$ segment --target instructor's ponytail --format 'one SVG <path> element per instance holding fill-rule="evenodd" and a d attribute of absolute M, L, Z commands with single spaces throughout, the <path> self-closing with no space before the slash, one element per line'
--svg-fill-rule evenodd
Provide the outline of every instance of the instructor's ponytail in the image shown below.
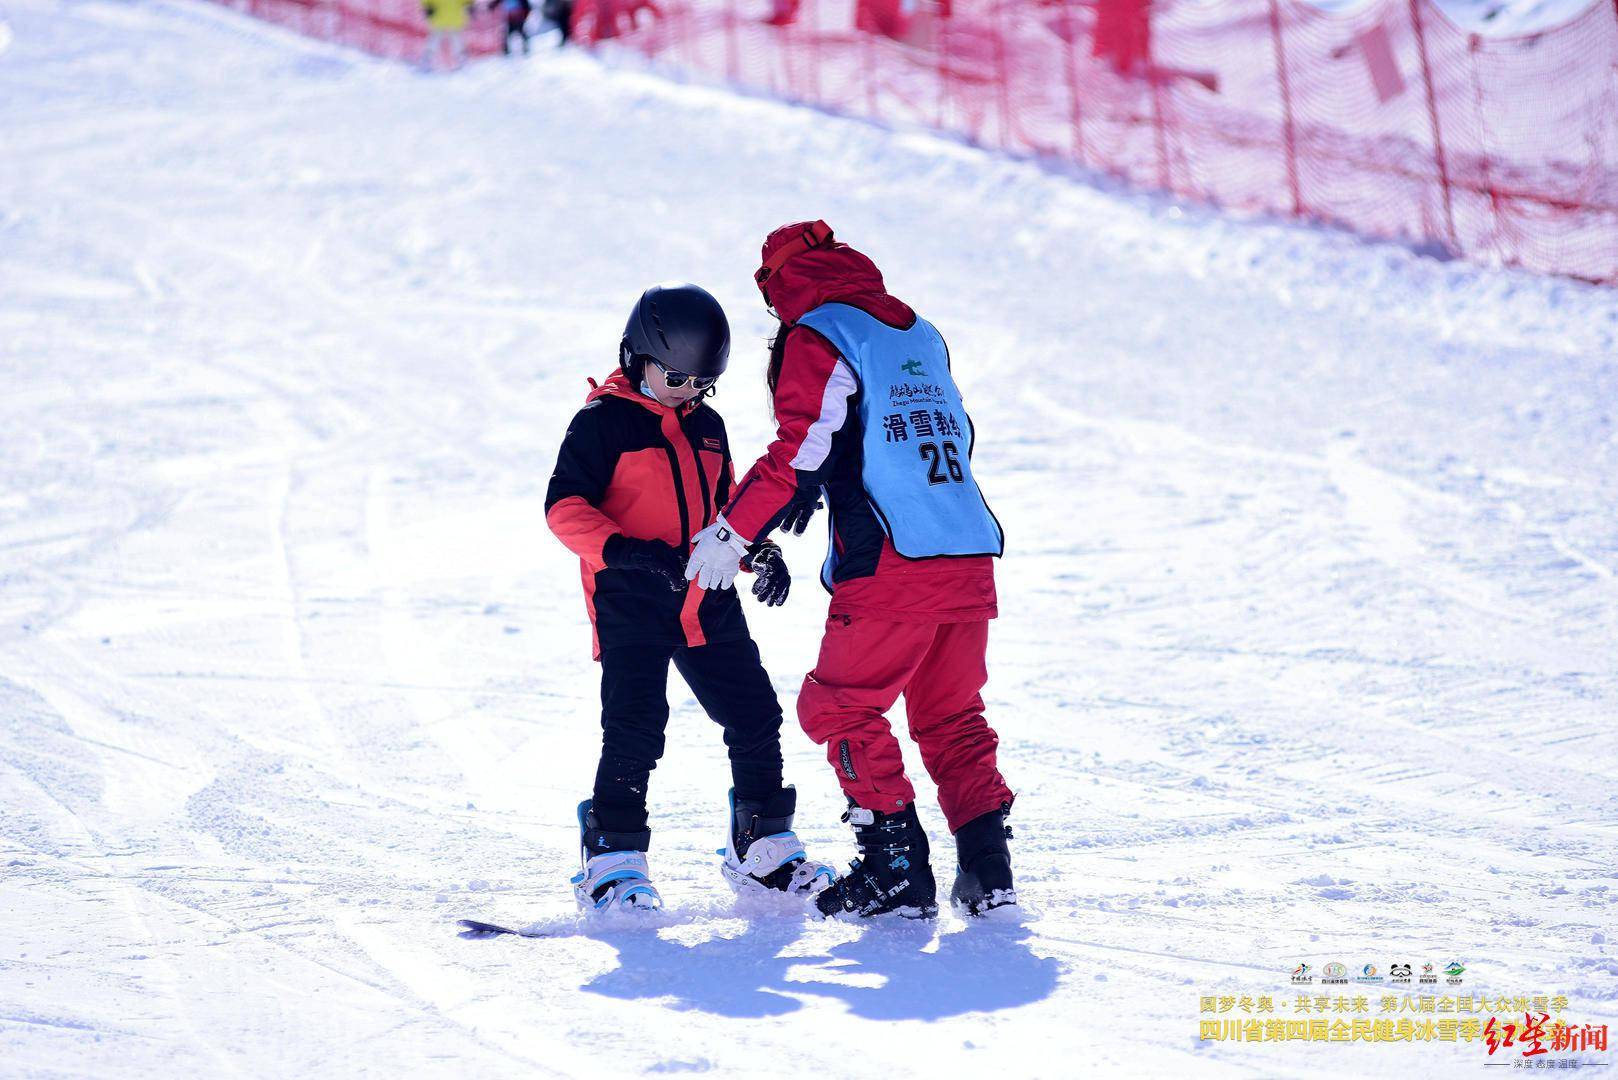
<path fill-rule="evenodd" d="M 775 395 L 780 379 L 783 362 L 786 339 L 791 327 L 781 322 L 769 345 L 769 362 L 767 368 L 767 383 L 771 398 L 771 407 L 772 419 L 775 412 L 774 403 Z"/>

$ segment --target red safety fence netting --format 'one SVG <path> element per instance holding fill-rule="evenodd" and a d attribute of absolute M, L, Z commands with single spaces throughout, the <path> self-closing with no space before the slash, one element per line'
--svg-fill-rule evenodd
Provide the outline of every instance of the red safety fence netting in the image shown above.
<path fill-rule="evenodd" d="M 577 41 L 597 47 L 634 50 L 665 69 L 858 116 L 951 132 L 980 145 L 1062 158 L 1201 202 L 1330 222 L 1367 235 L 1398 238 L 1468 258 L 1610 283 L 1618 281 L 1618 0 L 1598 0 L 1561 25 L 1515 36 L 1478 35 L 1454 24 L 1429 0 L 1371 0 L 1329 12 L 1304 0 L 577 0 L 573 22 Z M 397 58 L 419 59 L 427 33 L 418 0 L 220 0 L 226 5 L 309 35 Z M 470 53 L 498 50 L 501 19 L 480 9 L 466 36 Z"/>
<path fill-rule="evenodd" d="M 948 131 L 982 145 L 1058 157 L 1206 203 L 1328 221 L 1368 235 L 1400 238 L 1470 258 L 1606 282 L 1618 281 L 1618 0 L 1596 0 L 1583 13 L 1554 28 L 1516 36 L 1480 36 L 1456 25 L 1428 0 L 1374 0 L 1337 12 L 1299 0 L 579 0 L 574 27 L 581 42 L 633 50 L 666 68 L 858 116 Z"/>
<path fill-rule="evenodd" d="M 428 27 L 420 0 L 215 0 L 222 5 L 304 35 L 353 47 L 386 58 L 421 62 L 427 45 Z M 488 13 L 481 0 L 468 22 L 463 38 L 468 55 L 484 55 L 499 52 L 504 20 L 498 13 Z M 438 62 L 445 62 L 444 50 L 439 48 Z"/>

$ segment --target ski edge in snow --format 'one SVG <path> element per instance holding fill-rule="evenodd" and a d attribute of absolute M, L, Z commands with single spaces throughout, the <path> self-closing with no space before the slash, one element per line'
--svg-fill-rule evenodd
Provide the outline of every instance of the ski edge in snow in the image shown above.
<path fill-rule="evenodd" d="M 459 919 L 457 925 L 463 928 L 457 936 L 467 939 L 481 939 L 504 935 L 523 937 L 540 937 L 545 935 L 535 932 L 530 932 L 472 919 Z"/>

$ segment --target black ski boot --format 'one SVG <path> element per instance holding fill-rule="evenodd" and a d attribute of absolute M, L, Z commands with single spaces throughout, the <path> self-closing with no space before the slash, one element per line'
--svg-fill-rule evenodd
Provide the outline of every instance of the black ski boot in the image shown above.
<path fill-rule="evenodd" d="M 997 908 L 1016 905 L 1016 900 L 1007 841 L 1012 837 L 1011 827 L 1005 823 L 1011 807 L 1007 804 L 964 824 L 955 836 L 958 855 L 958 872 L 951 896 L 951 904 L 960 914 L 976 916 Z"/>
<path fill-rule="evenodd" d="M 934 918 L 937 914 L 936 885 L 929 861 L 929 844 L 913 804 L 892 815 L 851 806 L 842 819 L 853 826 L 860 857 L 852 862 L 849 872 L 815 897 L 817 909 L 826 916 L 848 911 L 863 918 L 892 912 L 906 918 Z"/>

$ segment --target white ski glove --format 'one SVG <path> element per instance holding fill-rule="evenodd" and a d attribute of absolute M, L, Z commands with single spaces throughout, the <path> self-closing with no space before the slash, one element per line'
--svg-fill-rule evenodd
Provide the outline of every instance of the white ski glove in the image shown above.
<path fill-rule="evenodd" d="M 749 542 L 731 530 L 723 515 L 718 515 L 713 523 L 693 536 L 694 548 L 688 559 L 685 574 L 687 581 L 695 581 L 701 589 L 710 590 L 729 588 L 739 572 L 741 559 L 748 553 Z"/>

